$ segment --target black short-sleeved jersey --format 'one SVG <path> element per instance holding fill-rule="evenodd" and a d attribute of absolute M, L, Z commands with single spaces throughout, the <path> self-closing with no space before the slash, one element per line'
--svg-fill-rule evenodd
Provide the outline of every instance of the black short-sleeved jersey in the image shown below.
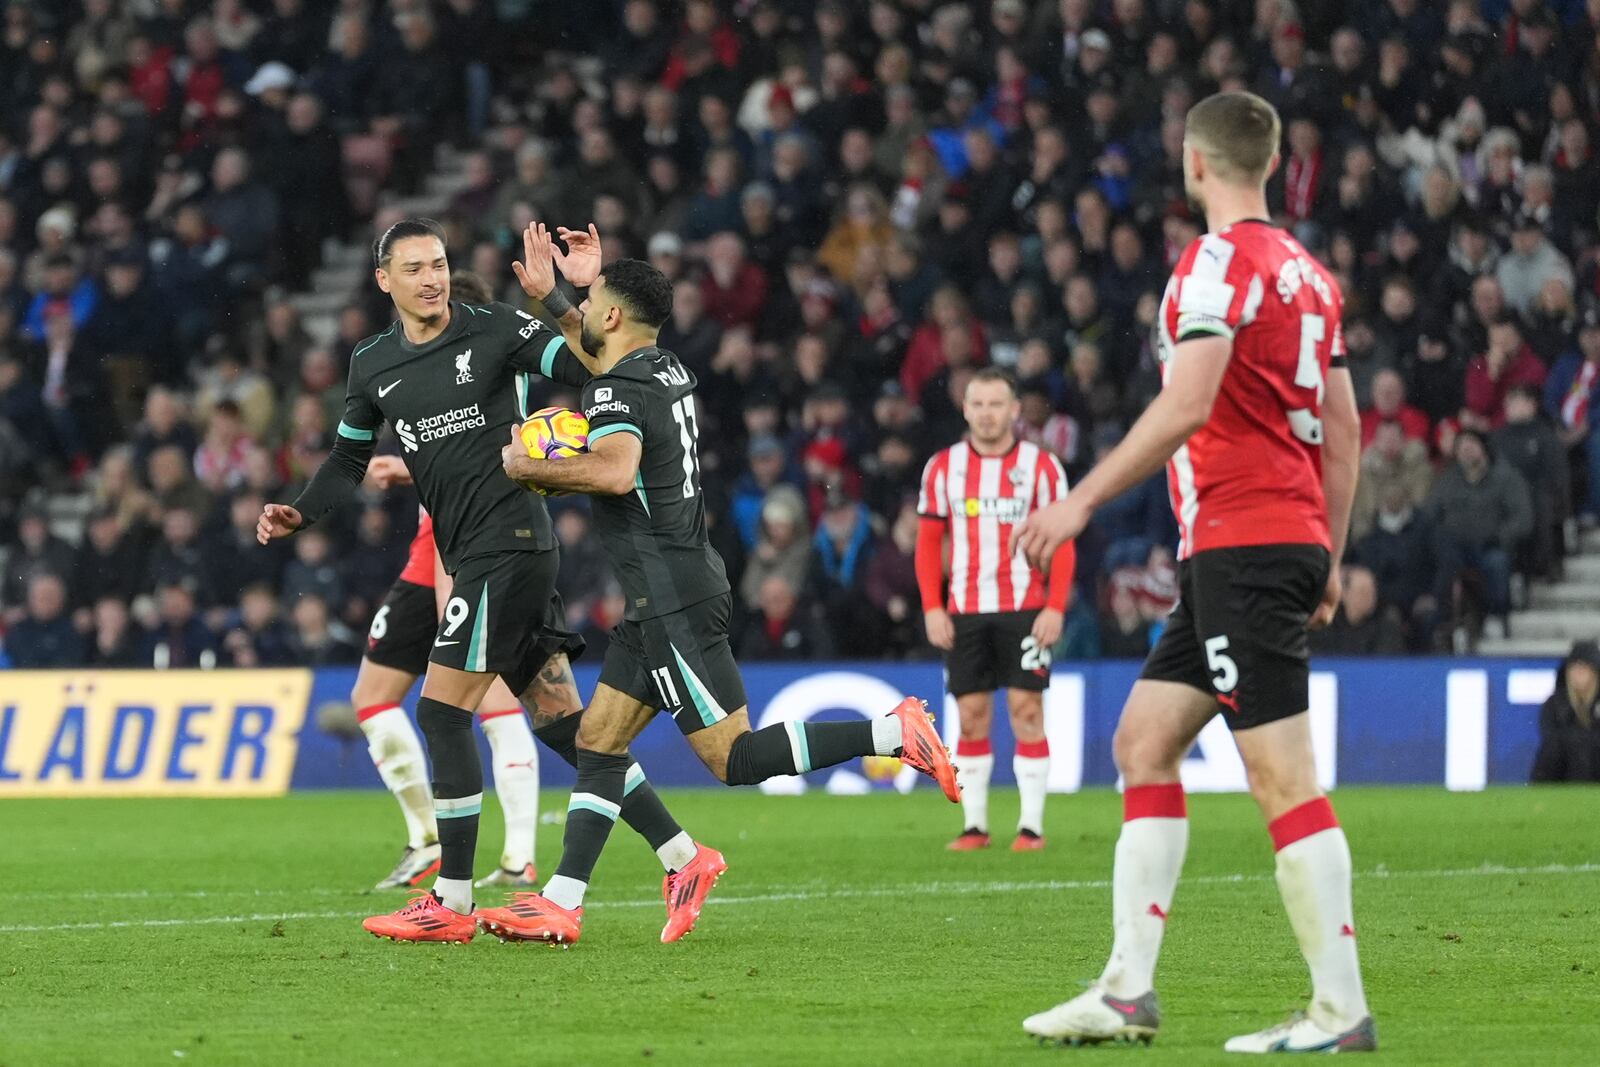
<path fill-rule="evenodd" d="M 451 302 L 451 321 L 443 334 L 420 346 L 407 342 L 398 322 L 382 333 L 362 342 L 352 354 L 345 411 L 338 430 L 339 446 L 296 504 L 309 525 L 338 503 L 357 459 L 362 472 L 383 421 L 392 423 L 423 505 L 433 517 L 436 541 L 447 570 L 453 574 L 463 559 L 494 552 L 551 550 L 556 544 L 545 503 L 504 476 L 499 452 L 509 438 L 507 429 L 527 416 L 529 375 L 535 372 L 577 388 L 589 380 L 589 373 L 566 347 L 562 337 L 525 312 L 502 303 L 477 306 Z"/>
<path fill-rule="evenodd" d="M 693 392 L 697 381 L 673 353 L 652 346 L 630 354 L 604 374 L 592 378 L 582 391 L 583 411 L 590 424 L 590 446 L 614 433 L 632 433 L 641 440 L 642 454 L 633 494 L 592 498 L 597 528 L 611 557 L 627 602 L 625 618 L 637 621 L 670 613 L 730 591 L 723 562 L 708 541 L 697 451 L 698 425 Z"/>

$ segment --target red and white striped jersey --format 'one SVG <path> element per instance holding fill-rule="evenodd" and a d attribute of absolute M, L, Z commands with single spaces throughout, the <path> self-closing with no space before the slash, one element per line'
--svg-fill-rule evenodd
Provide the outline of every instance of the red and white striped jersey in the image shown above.
<path fill-rule="evenodd" d="M 948 609 L 958 615 L 1035 610 L 1045 607 L 1045 578 L 1020 555 L 1007 554 L 1012 530 L 1034 510 L 1066 498 L 1068 478 L 1058 458 L 1031 442 L 1017 441 L 1007 453 L 997 456 L 980 455 L 965 439 L 935 454 L 925 466 L 917 510 L 921 516 L 947 522 L 951 546 Z"/>
<path fill-rule="evenodd" d="M 1161 301 L 1159 342 L 1164 381 L 1179 342 L 1209 335 L 1231 339 L 1232 353 L 1208 421 L 1175 453 L 1168 466 L 1169 489 L 1181 536 L 1179 559 L 1214 548 L 1281 543 L 1330 545 L 1326 504 L 1322 484 L 1322 402 L 1329 361 L 1344 354 L 1341 330 L 1342 298 L 1335 280 L 1289 233 L 1264 222 L 1246 220 L 1195 240 L 1179 260 Z"/>

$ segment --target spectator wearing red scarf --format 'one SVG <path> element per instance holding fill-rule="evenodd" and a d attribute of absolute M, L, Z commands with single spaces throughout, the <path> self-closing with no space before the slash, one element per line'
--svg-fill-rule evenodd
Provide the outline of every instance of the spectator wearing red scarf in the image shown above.
<path fill-rule="evenodd" d="M 1290 122 L 1288 133 L 1290 156 L 1284 168 L 1284 201 L 1286 214 L 1296 222 L 1305 222 L 1312 218 L 1318 206 L 1325 169 L 1325 160 L 1320 129 L 1310 118 L 1296 118 Z"/>

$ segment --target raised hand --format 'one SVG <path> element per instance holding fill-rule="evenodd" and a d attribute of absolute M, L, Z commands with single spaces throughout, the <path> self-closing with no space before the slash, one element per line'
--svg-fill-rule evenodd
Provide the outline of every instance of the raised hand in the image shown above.
<path fill-rule="evenodd" d="M 525 262 L 513 260 L 512 269 L 524 292 L 542 302 L 556 287 L 554 253 L 551 238 L 546 228 L 541 223 L 530 223 L 523 234 Z"/>
<path fill-rule="evenodd" d="M 579 288 L 590 286 L 600 274 L 602 259 L 601 241 L 596 226 L 591 222 L 585 232 L 558 226 L 557 236 L 568 245 L 568 251 L 564 254 L 557 245 L 552 247 L 555 262 L 568 282 Z"/>
<path fill-rule="evenodd" d="M 271 540 L 289 536 L 299 529 L 303 522 L 301 514 L 292 506 L 268 503 L 264 506 L 262 514 L 258 521 L 256 533 L 258 542 L 263 545 L 268 544 Z"/>

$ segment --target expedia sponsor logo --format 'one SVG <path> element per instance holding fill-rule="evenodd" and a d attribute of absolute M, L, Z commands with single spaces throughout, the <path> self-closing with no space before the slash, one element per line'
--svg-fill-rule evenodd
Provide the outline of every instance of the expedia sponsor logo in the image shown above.
<path fill-rule="evenodd" d="M 469 406 L 453 409 L 437 415 L 429 416 L 417 420 L 414 429 L 415 437 L 421 443 L 437 440 L 472 429 L 486 427 L 486 417 L 481 413 L 478 403 Z"/>
<path fill-rule="evenodd" d="M 993 517 L 1005 524 L 1013 524 L 1021 522 L 1026 516 L 1028 500 L 1021 498 L 966 498 L 962 503 L 961 513 L 970 518 L 981 517 Z"/>
<path fill-rule="evenodd" d="M 597 414 L 606 412 L 631 414 L 631 409 L 625 402 L 618 400 L 595 404 L 586 409 L 585 416 L 592 420 Z"/>

